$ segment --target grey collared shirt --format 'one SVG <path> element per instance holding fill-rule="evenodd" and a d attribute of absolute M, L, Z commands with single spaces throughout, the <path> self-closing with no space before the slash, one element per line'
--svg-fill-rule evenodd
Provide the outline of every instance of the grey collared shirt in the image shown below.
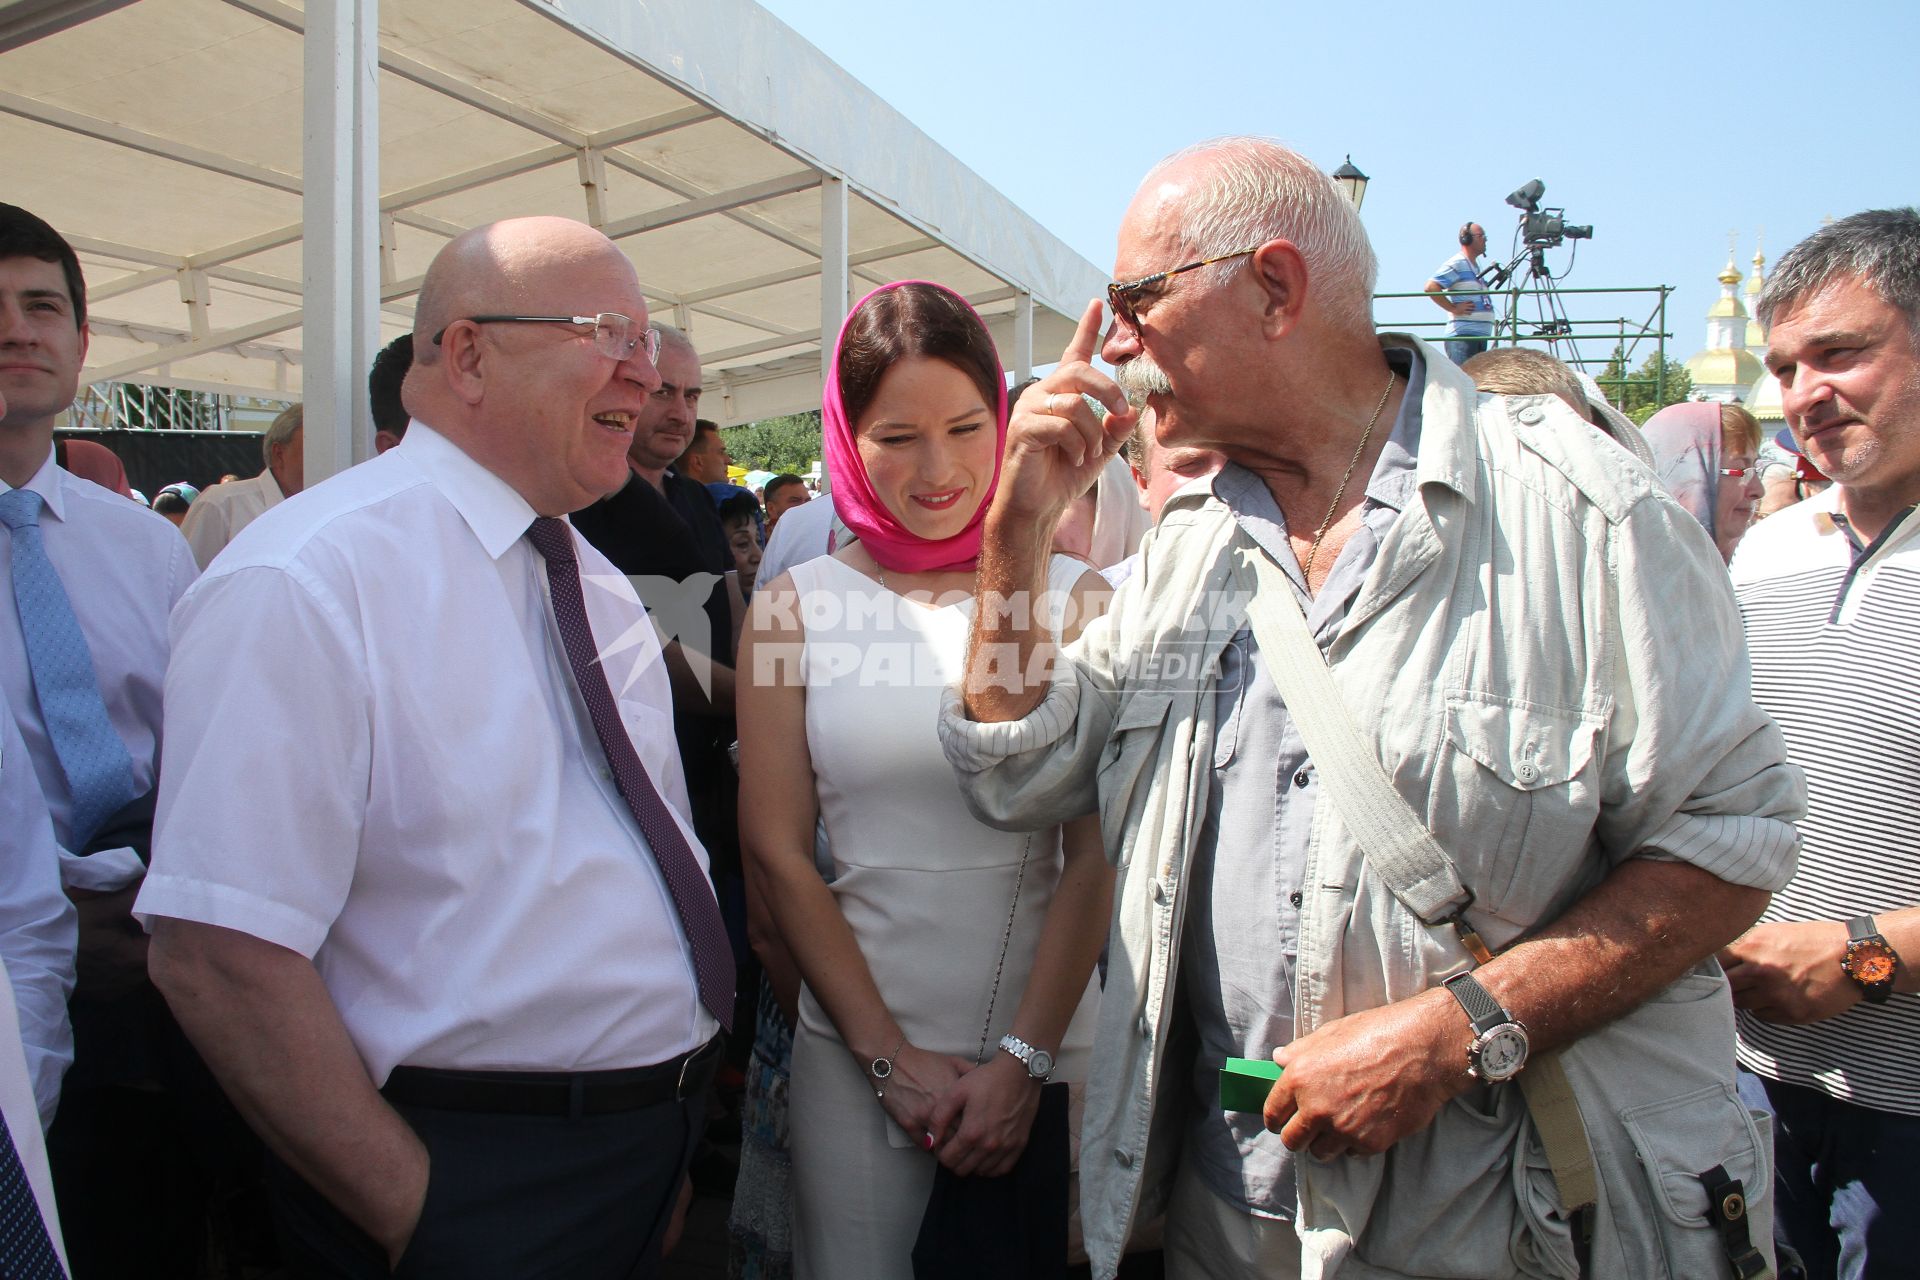
<path fill-rule="evenodd" d="M 1293 1038 L 1293 985 L 1302 876 L 1318 788 L 1312 762 L 1248 629 L 1241 629 L 1223 654 L 1216 706 L 1218 730 L 1206 814 L 1189 882 L 1190 917 L 1184 931 L 1180 995 L 1200 1042 L 1193 1077 L 1196 1107 L 1186 1151 L 1216 1195 L 1255 1214 L 1292 1219 L 1297 1201 L 1291 1155 L 1256 1113 L 1224 1113 L 1218 1105 L 1218 1071 L 1228 1056 L 1262 1059 Z M 1414 497 L 1425 368 L 1413 350 L 1389 349 L 1388 360 L 1410 385 L 1367 485 L 1361 527 L 1345 542 L 1319 595 L 1309 601 L 1300 565 L 1288 541 L 1285 519 L 1265 483 L 1247 469 L 1229 463 L 1215 479 L 1214 494 L 1229 506 L 1237 523 L 1289 577 L 1303 604 L 1311 630 L 1323 651 L 1338 634 L 1391 526 Z"/>

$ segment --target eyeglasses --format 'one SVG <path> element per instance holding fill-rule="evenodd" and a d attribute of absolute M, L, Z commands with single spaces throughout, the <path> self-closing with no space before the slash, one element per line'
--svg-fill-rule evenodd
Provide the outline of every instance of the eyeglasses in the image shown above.
<path fill-rule="evenodd" d="M 553 323 L 577 326 L 592 325 L 595 348 L 603 355 L 621 362 L 631 359 L 637 349 L 644 347 L 648 362 L 656 362 L 660 348 L 659 329 L 650 326 L 634 334 L 634 320 L 621 313 L 599 313 L 592 316 L 551 316 L 494 314 L 463 317 L 465 321 L 477 324 L 500 323 Z M 440 345 L 450 325 L 432 336 L 433 345 Z"/>
<path fill-rule="evenodd" d="M 1219 262 L 1250 255 L 1256 252 L 1260 246 L 1250 248 L 1203 259 L 1127 282 L 1110 282 L 1107 287 L 1108 302 L 1116 317 L 1137 333 L 1140 327 L 1137 306 L 1146 290 L 1177 275 Z"/>

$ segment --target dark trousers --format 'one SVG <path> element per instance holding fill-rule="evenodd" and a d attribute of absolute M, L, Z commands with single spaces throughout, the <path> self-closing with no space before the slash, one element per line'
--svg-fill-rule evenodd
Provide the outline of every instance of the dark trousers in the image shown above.
<path fill-rule="evenodd" d="M 199 1280 L 205 1273 L 210 1227 L 222 1253 L 248 1253 L 249 1211 L 262 1208 L 248 1191 L 259 1179 L 260 1149 L 170 1015 L 151 985 L 105 1001 L 79 992 L 70 1003 L 76 1059 L 64 1082 L 60 1106 L 48 1135 L 49 1159 L 73 1280 Z"/>
<path fill-rule="evenodd" d="M 1915 1275 L 1920 1248 L 1920 1119 L 1846 1103 L 1814 1089 L 1767 1080 L 1742 1071 L 1739 1090 L 1749 1105 L 1770 1110 L 1774 1115 L 1776 1178 L 1776 1240 L 1797 1252 L 1810 1280 L 1887 1280 Z"/>
<path fill-rule="evenodd" d="M 557 1280 L 648 1280 L 658 1274 L 662 1242 L 704 1115 L 704 1092 L 634 1111 L 581 1117 L 485 1114 L 396 1105 L 428 1149 L 431 1165 L 427 1195 L 418 1226 L 397 1270 L 389 1270 L 383 1249 L 293 1172 L 275 1160 L 270 1171 L 270 1188 L 284 1257 L 293 1275 L 323 1280 Z"/>

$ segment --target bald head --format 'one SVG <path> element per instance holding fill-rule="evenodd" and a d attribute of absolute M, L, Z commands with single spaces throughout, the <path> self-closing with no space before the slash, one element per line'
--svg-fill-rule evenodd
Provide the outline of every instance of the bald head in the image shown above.
<path fill-rule="evenodd" d="M 1355 207 L 1329 177 L 1303 156 L 1272 140 L 1254 137 L 1225 137 L 1198 144 L 1167 157 L 1150 171 L 1137 193 L 1128 217 L 1141 217 L 1145 228 L 1162 227 L 1171 233 L 1175 228 L 1196 259 L 1234 253 L 1277 239 L 1292 241 L 1306 266 L 1314 299 L 1330 319 L 1371 329 L 1371 301 L 1378 265 Z M 1237 258 L 1210 269 L 1224 274 L 1242 265 Z"/>
<path fill-rule="evenodd" d="M 428 270 L 416 312 L 415 359 L 402 392 L 409 413 L 512 486 L 541 515 L 558 515 L 578 509 L 624 485 L 635 425 L 661 381 L 642 341 L 608 350 L 590 317 L 611 312 L 645 327 L 649 313 L 632 264 L 609 239 L 586 225 L 563 218 L 542 217 L 499 222 L 464 233 L 445 245 Z"/>
<path fill-rule="evenodd" d="M 582 223 L 559 217 L 530 217 L 497 222 L 466 231 L 444 246 L 428 268 L 417 303 L 414 336 L 415 364 L 434 365 L 443 355 L 433 339 L 455 320 L 477 314 L 526 313 L 556 270 L 583 265 L 614 271 L 637 291 L 637 278 L 630 262 L 606 236 Z"/>

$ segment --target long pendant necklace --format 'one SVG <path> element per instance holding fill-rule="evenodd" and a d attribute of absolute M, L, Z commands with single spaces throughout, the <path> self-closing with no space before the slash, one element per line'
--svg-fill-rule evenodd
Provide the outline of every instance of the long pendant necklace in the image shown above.
<path fill-rule="evenodd" d="M 1352 475 L 1366 448 L 1371 435 L 1389 398 L 1397 375 L 1390 369 L 1388 382 L 1351 458 L 1327 513 L 1313 539 L 1303 569 L 1303 578 L 1308 584 L 1308 591 L 1311 596 L 1311 571 L 1321 543 L 1332 524 Z"/>

